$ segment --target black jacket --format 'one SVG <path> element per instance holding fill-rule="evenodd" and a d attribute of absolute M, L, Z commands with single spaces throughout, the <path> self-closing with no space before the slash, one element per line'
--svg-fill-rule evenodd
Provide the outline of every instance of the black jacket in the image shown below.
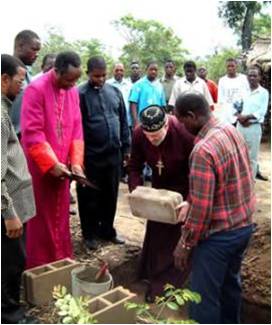
<path fill-rule="evenodd" d="M 130 138 L 125 106 L 121 92 L 117 88 L 105 83 L 102 88 L 94 88 L 88 81 L 79 87 L 80 105 L 82 116 L 84 136 L 85 146 L 85 167 L 88 168 L 88 165 L 101 166 L 113 165 L 120 164 L 123 155 L 129 151 L 130 143 Z"/>

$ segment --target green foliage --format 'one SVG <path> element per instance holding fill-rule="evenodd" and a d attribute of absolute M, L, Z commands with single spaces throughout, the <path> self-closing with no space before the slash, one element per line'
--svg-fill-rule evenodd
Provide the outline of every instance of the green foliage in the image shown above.
<path fill-rule="evenodd" d="M 161 69 L 167 59 L 173 59 L 176 63 L 178 69 L 181 72 L 182 65 L 188 52 L 187 50 L 182 47 L 182 40 L 174 34 L 174 31 L 170 28 L 166 27 L 158 21 L 152 20 L 135 19 L 132 15 L 128 15 L 121 17 L 119 21 L 114 21 L 113 24 L 118 31 L 122 34 L 126 42 L 122 50 L 122 54 L 120 60 L 128 67 L 132 61 L 137 60 L 143 65 L 142 67 L 145 71 L 146 64 L 153 59 L 157 61 Z"/>
<path fill-rule="evenodd" d="M 78 40 L 73 42 L 69 42 L 65 40 L 64 36 L 56 28 L 52 27 L 48 29 L 48 35 L 47 40 L 42 46 L 39 56 L 33 67 L 33 74 L 40 72 L 41 63 L 44 56 L 49 53 L 53 53 L 57 54 L 63 51 L 74 51 L 80 55 L 82 63 L 82 69 L 83 73 L 79 81 L 79 83 L 87 79 L 86 72 L 87 61 L 91 56 L 100 55 L 104 57 L 108 65 L 108 66 L 112 66 L 113 60 L 106 52 L 106 48 L 100 41 L 96 39 L 84 40 Z"/>
<path fill-rule="evenodd" d="M 262 7 L 262 3 L 255 1 L 223 1 L 225 2 L 221 2 L 218 9 L 219 17 L 223 18 L 226 21 L 230 28 L 233 28 L 237 33 L 238 29 L 241 29 L 243 22 L 244 21 L 247 9 L 253 9 L 255 13 L 260 11 Z"/>
<path fill-rule="evenodd" d="M 56 286 L 58 287 L 54 287 L 53 294 L 53 298 L 56 300 L 55 305 L 58 311 L 58 315 L 60 316 L 62 324 L 90 324 L 97 323 L 88 310 L 88 305 L 87 303 L 88 297 L 74 298 L 71 294 L 67 293 L 67 288 L 60 286 Z"/>
<path fill-rule="evenodd" d="M 128 310 L 134 308 L 139 319 L 143 319 L 149 323 L 158 324 L 194 324 L 197 323 L 193 320 L 175 320 L 170 318 L 164 319 L 162 318 L 162 314 L 166 307 L 177 312 L 180 308 L 188 302 L 201 303 L 201 297 L 198 293 L 190 291 L 189 289 L 176 289 L 172 284 L 166 284 L 164 288 L 164 295 L 156 298 L 155 303 L 159 308 L 157 314 L 153 315 L 150 310 L 150 305 L 146 304 L 126 303 L 125 306 Z"/>
<path fill-rule="evenodd" d="M 229 49 L 227 48 L 225 49 L 220 50 L 220 52 L 213 55 L 208 56 L 203 60 L 199 61 L 198 64 L 199 68 L 202 65 L 206 66 L 206 67 L 208 71 L 208 78 L 213 80 L 218 83 L 219 78 L 226 74 L 226 59 L 231 57 L 238 58 L 241 52 L 237 50 L 233 49 Z"/>
<path fill-rule="evenodd" d="M 258 37 L 271 37 L 271 18 L 270 14 L 264 14 L 260 13 L 257 17 L 254 18 L 253 27 L 253 38 L 255 39 Z"/>
<path fill-rule="evenodd" d="M 256 14 L 259 14 L 263 8 L 271 4 L 272 3 L 269 1 L 225 1 L 219 3 L 218 12 L 219 16 L 226 22 L 229 27 L 233 29 L 236 34 L 240 36 L 240 40 L 239 42 L 242 46 L 243 50 L 247 50 L 250 48 L 252 41 L 252 33 L 254 26 L 254 17 L 256 17 Z"/>
<path fill-rule="evenodd" d="M 153 315 L 150 310 L 150 305 L 146 304 L 128 303 L 124 303 L 127 310 L 135 309 L 136 314 L 140 320 L 142 319 L 146 320 L 150 323 L 157 324 L 195 324 L 195 320 L 175 320 L 170 318 L 164 319 L 161 317 L 165 307 L 176 311 L 187 302 L 201 303 L 201 297 L 198 293 L 185 289 L 175 289 L 175 287 L 169 284 L 166 284 L 164 290 L 164 295 L 160 297 L 157 297 L 155 302 L 159 309 L 156 315 Z M 54 287 L 52 295 L 56 301 L 55 306 L 58 312 L 57 313 L 60 317 L 61 324 L 92 324 L 97 322 L 92 316 L 88 309 L 88 297 L 84 297 L 74 298 L 71 294 L 67 293 L 67 289 L 61 285 Z"/>

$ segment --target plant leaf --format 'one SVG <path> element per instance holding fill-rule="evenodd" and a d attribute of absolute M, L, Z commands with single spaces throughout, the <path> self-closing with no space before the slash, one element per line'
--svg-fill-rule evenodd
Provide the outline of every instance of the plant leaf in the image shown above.
<path fill-rule="evenodd" d="M 137 308 L 139 305 L 140 304 L 134 303 L 126 303 L 125 306 L 126 309 L 128 310 Z"/>
<path fill-rule="evenodd" d="M 167 298 L 173 295 L 173 290 L 171 289 L 167 289 L 165 292 L 164 296 Z"/>
<path fill-rule="evenodd" d="M 169 302 L 166 304 L 169 309 L 174 310 L 178 310 L 179 308 L 179 306 L 174 302 Z"/>
<path fill-rule="evenodd" d="M 72 317 L 68 316 L 67 316 L 63 318 L 62 323 L 65 324 L 69 324 L 73 322 L 73 321 Z"/>
<path fill-rule="evenodd" d="M 178 305 L 181 305 L 179 306 L 184 305 L 185 301 L 184 300 L 181 296 L 177 295 L 175 295 L 176 303 L 177 301 Z"/>
<path fill-rule="evenodd" d="M 66 295 L 67 291 L 66 287 L 64 286 L 62 286 L 61 289 L 61 293 L 64 297 Z"/>
<path fill-rule="evenodd" d="M 161 304 L 165 301 L 165 297 L 161 296 L 163 297 L 156 296 L 155 299 L 155 304 L 159 305 L 160 304 Z"/>
<path fill-rule="evenodd" d="M 169 289 L 173 290 L 176 288 L 174 286 L 168 283 L 164 286 L 164 291 L 170 290 Z"/>
<path fill-rule="evenodd" d="M 67 311 L 63 310 L 62 310 L 58 312 L 58 315 L 61 316 L 66 316 L 67 315 Z"/>

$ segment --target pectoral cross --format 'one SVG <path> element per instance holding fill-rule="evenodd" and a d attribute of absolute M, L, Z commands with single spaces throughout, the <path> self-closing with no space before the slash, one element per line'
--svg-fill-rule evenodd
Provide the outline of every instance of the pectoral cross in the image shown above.
<path fill-rule="evenodd" d="M 162 173 L 162 169 L 165 167 L 161 159 L 159 159 L 156 165 L 157 169 L 158 167 L 158 173 L 160 177 Z"/>

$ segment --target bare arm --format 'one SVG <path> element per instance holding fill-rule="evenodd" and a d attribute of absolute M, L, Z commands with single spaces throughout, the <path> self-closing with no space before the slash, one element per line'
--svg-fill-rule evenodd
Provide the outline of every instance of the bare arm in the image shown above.
<path fill-rule="evenodd" d="M 138 115 L 138 107 L 137 103 L 131 102 L 130 103 L 130 108 L 132 119 L 133 128 L 134 128 L 139 124 Z"/>

